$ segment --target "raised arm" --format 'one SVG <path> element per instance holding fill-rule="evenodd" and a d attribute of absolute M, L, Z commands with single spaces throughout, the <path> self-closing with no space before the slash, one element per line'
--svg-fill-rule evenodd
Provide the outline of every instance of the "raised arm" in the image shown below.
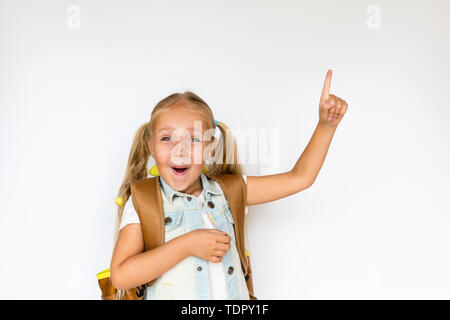
<path fill-rule="evenodd" d="M 299 192 L 311 186 L 314 182 L 322 166 L 329 148 L 333 136 L 338 125 L 346 112 L 348 105 L 345 100 L 329 93 L 331 82 L 332 71 L 328 70 L 325 80 L 319 104 L 319 120 L 315 130 L 308 144 L 293 168 L 290 171 L 278 174 L 259 176 L 247 176 L 247 205 L 254 205 L 268 202 L 280 199 Z"/>

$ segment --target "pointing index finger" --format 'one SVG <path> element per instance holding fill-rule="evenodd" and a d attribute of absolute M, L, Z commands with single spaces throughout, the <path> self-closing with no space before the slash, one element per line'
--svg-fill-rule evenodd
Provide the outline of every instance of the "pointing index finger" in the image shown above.
<path fill-rule="evenodd" d="M 321 97 L 321 100 L 324 101 L 328 100 L 329 96 L 330 89 L 331 83 L 332 71 L 333 70 L 329 69 L 326 75 Z"/>

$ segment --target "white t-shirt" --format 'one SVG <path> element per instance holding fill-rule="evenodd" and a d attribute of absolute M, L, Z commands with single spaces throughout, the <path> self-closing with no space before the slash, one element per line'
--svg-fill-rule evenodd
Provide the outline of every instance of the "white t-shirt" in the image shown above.
<path fill-rule="evenodd" d="M 210 292 L 211 300 L 228 300 L 226 277 L 223 262 L 215 263 L 208 261 L 208 271 L 210 288 Z M 133 223 L 140 223 L 139 217 L 131 201 L 127 201 L 125 205 L 120 225 L 119 230 L 128 224 Z M 215 228 L 214 223 L 210 218 L 203 210 L 203 205 L 202 206 L 202 215 L 203 227 L 213 229 Z M 204 195 L 204 189 L 201 193 L 197 199 L 203 204 L 205 202 Z M 247 175 L 243 175 L 244 181 L 246 182 Z M 245 210 L 245 214 L 248 214 L 248 209 L 246 206 Z"/>

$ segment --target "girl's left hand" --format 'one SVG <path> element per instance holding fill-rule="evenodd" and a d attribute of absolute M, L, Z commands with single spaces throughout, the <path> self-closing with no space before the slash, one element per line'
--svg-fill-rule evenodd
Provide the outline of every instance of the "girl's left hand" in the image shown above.
<path fill-rule="evenodd" d="M 320 101 L 319 106 L 319 123 L 327 126 L 335 128 L 339 124 L 347 110 L 348 106 L 346 101 L 332 94 L 329 94 L 331 82 L 332 70 L 328 70 L 324 84 Z"/>

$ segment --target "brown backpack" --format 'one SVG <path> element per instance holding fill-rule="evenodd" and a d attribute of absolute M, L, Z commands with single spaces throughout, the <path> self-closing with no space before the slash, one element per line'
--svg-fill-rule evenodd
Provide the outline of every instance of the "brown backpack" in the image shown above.
<path fill-rule="evenodd" d="M 151 250 L 163 244 L 165 240 L 164 215 L 164 211 L 160 189 L 160 182 L 159 177 L 151 177 L 138 180 L 131 184 L 131 196 L 135 209 L 139 216 L 144 240 L 144 251 Z M 253 290 L 252 272 L 249 257 L 245 249 L 244 224 L 246 197 L 246 185 L 241 175 L 223 174 L 213 178 L 220 186 L 224 193 L 234 220 L 234 227 L 236 244 L 240 259 L 242 268 L 251 300 L 256 300 Z M 102 280 L 97 274 L 99 284 L 102 291 L 102 299 L 116 299 L 116 290 L 112 285 L 108 274 L 105 269 Z M 124 300 L 142 300 L 144 295 L 145 286 L 150 287 L 157 280 L 156 279 L 137 287 L 126 290 Z"/>

